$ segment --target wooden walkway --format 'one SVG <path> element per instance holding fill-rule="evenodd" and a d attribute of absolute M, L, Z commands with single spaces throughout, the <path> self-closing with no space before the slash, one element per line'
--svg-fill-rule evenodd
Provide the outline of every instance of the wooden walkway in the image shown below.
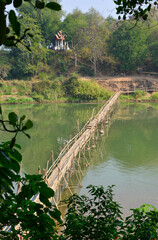
<path fill-rule="evenodd" d="M 126 94 L 134 92 L 135 91 L 117 91 L 101 108 L 95 117 L 92 116 L 79 133 L 76 135 L 68 142 L 60 153 L 58 157 L 53 163 L 46 173 L 44 177 L 46 182 L 54 191 L 55 192 L 57 191 L 63 179 L 66 184 L 66 186 L 69 190 L 72 195 L 72 192 L 68 184 L 67 178 L 66 177 L 66 173 L 72 169 L 72 166 L 77 156 L 84 149 L 86 145 L 90 140 L 93 137 L 98 125 L 102 123 L 106 118 L 109 113 L 117 101 L 121 93 Z M 155 91 L 155 89 L 149 89 L 139 88 L 141 89 L 136 89 L 134 90 L 149 91 Z M 32 200 L 36 201 L 39 201 L 38 196 L 37 196 Z"/>
<path fill-rule="evenodd" d="M 75 159 L 78 154 L 84 147 L 89 140 L 90 139 L 97 128 L 97 125 L 101 123 L 105 118 L 111 109 L 118 99 L 120 94 L 120 92 L 116 92 L 104 105 L 100 110 L 96 116 L 91 118 L 82 129 L 74 138 L 69 141 L 61 152 L 56 160 L 48 170 L 45 176 L 47 182 L 50 187 L 55 191 L 56 191 L 60 182 L 64 177 L 68 169 L 70 169 L 74 159 Z"/>

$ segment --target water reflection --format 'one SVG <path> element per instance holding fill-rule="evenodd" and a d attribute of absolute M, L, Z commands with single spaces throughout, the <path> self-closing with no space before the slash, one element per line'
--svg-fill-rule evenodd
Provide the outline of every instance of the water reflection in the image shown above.
<path fill-rule="evenodd" d="M 6 114 L 11 111 L 15 111 L 19 116 L 24 114 L 33 121 L 34 127 L 30 131 L 31 139 L 28 139 L 20 133 L 17 140 L 21 144 L 22 148 L 23 160 L 23 171 L 30 173 L 37 173 L 37 169 L 40 164 L 41 168 L 45 167 L 48 159 L 50 159 L 51 153 L 52 148 L 54 152 L 54 157 L 56 158 L 61 149 L 67 140 L 71 138 L 77 130 L 77 120 L 79 120 L 80 129 L 84 125 L 87 120 L 91 115 L 94 108 L 99 108 L 100 105 L 94 104 L 36 104 L 32 105 L 7 105 L 3 106 L 3 112 Z M 1 138 L 5 140 L 6 139 L 10 139 L 10 135 L 1 133 Z"/>
<path fill-rule="evenodd" d="M 93 155 L 93 164 L 89 169 L 83 181 L 84 186 L 80 193 L 85 195 L 86 191 L 85 187 L 89 184 L 108 186 L 113 184 L 116 185 L 115 191 L 117 200 L 124 206 L 126 215 L 128 213 L 128 209 L 138 207 L 144 203 L 149 203 L 158 207 L 157 197 L 158 193 L 158 148 L 157 144 L 158 140 L 158 104 L 130 104 L 128 105 L 121 105 L 115 117 L 115 121 L 110 129 L 107 140 L 105 136 L 103 136 L 98 143 Z"/>

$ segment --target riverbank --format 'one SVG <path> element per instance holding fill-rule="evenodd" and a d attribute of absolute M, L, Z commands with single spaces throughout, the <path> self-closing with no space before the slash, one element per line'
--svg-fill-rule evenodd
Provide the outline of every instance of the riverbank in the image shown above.
<path fill-rule="evenodd" d="M 28 103 L 26 104 L 33 103 L 48 103 L 71 102 L 93 102 L 104 101 L 109 99 L 113 93 L 100 86 L 93 80 L 83 80 L 74 74 L 67 78 L 58 78 L 54 80 L 50 81 L 43 81 L 36 79 L 29 81 L 20 80 L 4 81 L 0 81 L 0 103 Z"/>
<path fill-rule="evenodd" d="M 45 80 L 33 79 L 29 81 L 20 80 L 0 81 L 0 104 L 21 104 L 44 103 L 96 103 L 100 103 L 109 99 L 113 93 L 118 90 L 123 91 L 132 91 L 133 88 L 141 87 L 152 87 L 156 89 L 155 81 L 157 80 L 140 78 L 140 76 L 136 77 L 130 77 L 112 78 L 106 78 L 102 79 L 92 78 L 94 79 L 86 78 L 79 78 L 77 74 L 73 74 L 67 78 L 60 77 L 53 80 Z M 133 93 L 127 94 L 123 94 L 119 97 L 121 101 L 134 102 L 158 102 L 158 92 L 152 92 L 150 93 L 138 90 L 133 91 Z M 151 86 L 151 81 L 155 85 Z"/>

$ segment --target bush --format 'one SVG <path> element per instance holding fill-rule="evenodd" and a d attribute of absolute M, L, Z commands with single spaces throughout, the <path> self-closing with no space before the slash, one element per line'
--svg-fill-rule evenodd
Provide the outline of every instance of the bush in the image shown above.
<path fill-rule="evenodd" d="M 42 102 L 44 100 L 44 96 L 42 95 L 40 95 L 36 93 L 34 93 L 32 97 L 34 100 L 38 102 Z"/>
<path fill-rule="evenodd" d="M 104 88 L 101 88 L 100 97 L 106 100 L 107 99 L 108 99 L 114 94 L 112 92 L 108 91 Z"/>
<path fill-rule="evenodd" d="M 32 87 L 32 91 L 38 93 L 39 94 L 43 94 L 43 91 L 47 89 L 50 89 L 51 88 L 51 84 L 53 84 L 49 81 L 39 81 L 41 82 L 33 83 Z"/>
<path fill-rule="evenodd" d="M 78 87 L 74 89 L 73 94 L 74 97 L 77 98 L 85 100 L 98 100 L 100 96 L 101 90 L 98 84 L 93 83 L 88 81 L 79 81 L 79 85 Z"/>
<path fill-rule="evenodd" d="M 39 80 L 47 81 L 49 79 L 48 74 L 47 72 L 40 72 L 38 75 L 38 77 L 41 79 Z"/>
<path fill-rule="evenodd" d="M 140 90 L 136 90 L 134 93 L 134 95 L 135 99 L 140 98 L 144 96 L 145 96 L 146 93 Z"/>
<path fill-rule="evenodd" d="M 83 81 L 79 80 L 79 86 L 74 89 L 73 94 L 74 97 L 77 98 L 85 100 L 91 100 L 108 99 L 112 94 L 112 93 L 107 91 L 106 89 L 102 88 L 96 83 L 92 81 Z"/>
<path fill-rule="evenodd" d="M 12 86 L 8 85 L 6 85 L 2 83 L 1 87 L 0 88 L 0 92 L 5 95 L 11 95 L 12 93 Z"/>
<path fill-rule="evenodd" d="M 65 89 L 65 93 L 69 95 L 74 95 L 74 92 L 77 87 L 79 87 L 79 83 L 78 76 L 74 73 L 73 73 L 68 80 L 63 83 L 65 84 L 63 84 Z"/>
<path fill-rule="evenodd" d="M 134 98 L 133 94 L 125 95 L 127 94 L 121 94 L 120 97 L 121 100 L 129 100 L 134 99 Z"/>
<path fill-rule="evenodd" d="M 23 97 L 19 99 L 20 102 L 25 103 L 34 102 L 34 99 L 32 98 Z"/>
<path fill-rule="evenodd" d="M 8 99 L 7 97 L 6 102 L 10 103 L 14 103 L 18 102 L 17 98 L 11 97 L 9 98 Z"/>
<path fill-rule="evenodd" d="M 157 92 L 153 94 L 152 94 L 150 98 L 153 100 L 158 100 L 158 92 Z"/>
<path fill-rule="evenodd" d="M 75 74 L 73 74 L 66 82 L 65 80 L 64 86 L 66 94 L 70 95 L 71 96 L 76 99 L 83 100 L 91 100 L 108 99 L 112 94 L 112 93 L 107 91 L 105 88 L 101 88 L 98 84 L 93 81 L 87 81 L 79 80 L 77 75 Z"/>
<path fill-rule="evenodd" d="M 146 204 L 137 209 L 134 209 L 132 215 L 123 220 L 122 216 L 121 207 L 117 202 L 113 200 L 113 186 L 109 186 L 105 192 L 104 187 L 98 187 L 90 185 L 89 187 L 89 193 L 90 197 L 83 196 L 79 196 L 75 194 L 69 198 L 66 202 L 68 205 L 68 210 L 67 210 L 63 233 L 63 239 L 67 239 L 71 240 L 76 239 L 80 240 L 95 239 L 105 239 L 110 240 L 114 239 L 127 240 L 155 240 L 158 236 L 157 232 L 158 224 L 158 210 L 154 207 L 150 205 Z"/>

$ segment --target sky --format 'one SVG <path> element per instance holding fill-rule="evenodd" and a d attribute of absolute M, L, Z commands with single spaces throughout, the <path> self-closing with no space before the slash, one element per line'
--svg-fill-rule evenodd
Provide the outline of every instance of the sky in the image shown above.
<path fill-rule="evenodd" d="M 113 0 L 61 0 L 60 4 L 62 5 L 62 10 L 63 10 L 67 13 L 65 14 L 72 13 L 72 12 L 75 8 L 79 8 L 82 12 L 86 12 L 92 7 L 99 11 L 102 16 L 106 18 L 106 17 L 110 16 L 109 15 L 114 17 L 115 18 L 119 17 L 116 14 L 116 8 L 115 10 L 116 5 L 114 4 Z M 7 11 L 10 11 L 8 10 L 13 9 L 13 7 L 12 5 L 8 5 L 7 7 Z M 54 0 L 50 0 L 52 1 Z"/>
<path fill-rule="evenodd" d="M 82 12 L 86 12 L 92 7 L 96 9 L 96 10 L 100 12 L 103 17 L 106 17 L 110 15 L 116 18 L 117 18 L 116 11 L 115 6 L 116 8 L 116 6 L 113 1 L 114 0 L 61 0 L 62 9 L 68 13 L 70 13 L 74 10 L 72 9 L 79 8 Z"/>

